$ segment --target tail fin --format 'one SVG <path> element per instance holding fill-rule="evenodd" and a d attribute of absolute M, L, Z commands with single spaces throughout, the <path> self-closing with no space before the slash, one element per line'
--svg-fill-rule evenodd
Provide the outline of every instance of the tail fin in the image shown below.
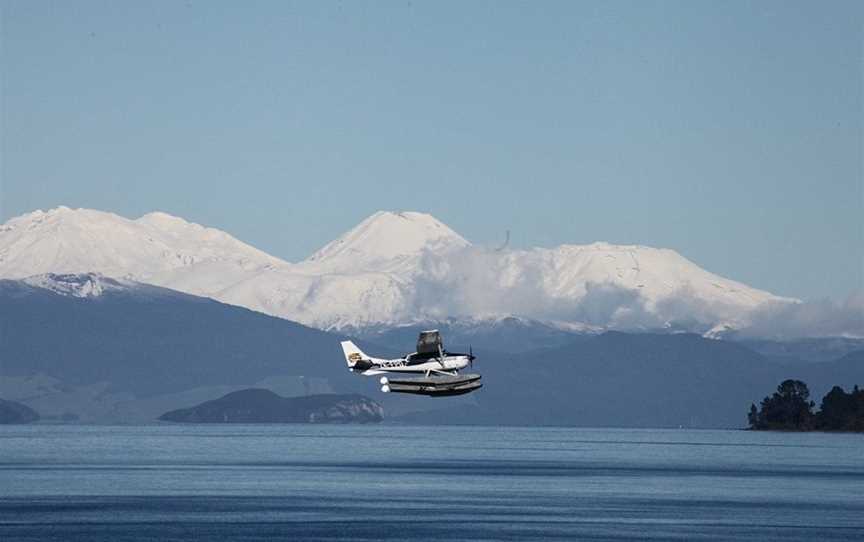
<path fill-rule="evenodd" d="M 353 369 L 357 364 L 357 363 L 365 360 L 368 363 L 360 365 L 368 365 L 370 357 L 364 353 L 351 341 L 342 341 L 341 344 L 345 358 L 349 368 Z"/>

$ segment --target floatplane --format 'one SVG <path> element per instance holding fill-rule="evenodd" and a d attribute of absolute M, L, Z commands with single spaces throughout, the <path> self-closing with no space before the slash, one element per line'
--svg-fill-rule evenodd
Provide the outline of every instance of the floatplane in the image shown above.
<path fill-rule="evenodd" d="M 467 394 L 482 387 L 481 374 L 458 374 L 461 369 L 473 366 L 474 356 L 470 347 L 468 353 L 453 353 L 445 351 L 439 330 L 421 331 L 417 343 L 416 351 L 397 359 L 382 359 L 367 355 L 351 341 L 342 341 L 341 345 L 349 370 L 366 376 L 383 375 L 390 373 L 411 373 L 424 375 L 416 378 L 402 378 L 390 376 L 381 376 L 380 381 L 382 392 L 406 393 L 433 396 L 449 396 Z"/>

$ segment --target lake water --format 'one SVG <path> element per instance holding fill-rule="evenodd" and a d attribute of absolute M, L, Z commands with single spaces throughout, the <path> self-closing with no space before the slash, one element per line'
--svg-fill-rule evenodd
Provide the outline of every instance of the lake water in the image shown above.
<path fill-rule="evenodd" d="M 381 540 L 439 540 L 443 539 L 524 540 L 627 539 L 864 540 L 864 435 L 794 434 L 723 431 L 465 427 L 371 426 L 62 426 L 0 426 L 0 540 Z"/>

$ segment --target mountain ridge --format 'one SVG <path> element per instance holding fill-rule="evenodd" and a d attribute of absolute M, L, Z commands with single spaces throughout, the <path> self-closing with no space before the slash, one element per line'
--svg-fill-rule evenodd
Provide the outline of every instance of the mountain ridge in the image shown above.
<path fill-rule="evenodd" d="M 322 329 L 345 330 L 447 319 L 521 317 L 583 329 L 680 330 L 704 333 L 746 327 L 748 314 L 767 305 L 797 303 L 705 271 L 673 250 L 634 245 L 590 244 L 516 250 L 496 250 L 475 246 L 433 216 L 417 212 L 377 212 L 303 261 L 292 263 L 270 255 L 215 228 L 205 227 L 159 211 L 132 220 L 102 211 L 61 207 L 47 211 L 36 211 L 8 220 L 0 229 L 0 278 L 20 279 L 31 275 L 88 273 L 152 284 L 244 307 Z"/>

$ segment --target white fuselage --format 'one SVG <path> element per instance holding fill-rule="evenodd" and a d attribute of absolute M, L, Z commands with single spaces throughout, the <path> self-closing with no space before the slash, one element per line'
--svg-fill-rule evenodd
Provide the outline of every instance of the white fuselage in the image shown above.
<path fill-rule="evenodd" d="M 373 360 L 373 366 L 368 370 L 370 373 L 385 372 L 403 372 L 422 373 L 440 371 L 458 371 L 468 366 L 469 362 L 468 356 L 444 356 L 442 360 L 435 358 L 419 363 L 411 362 L 411 354 L 408 357 L 389 360 Z"/>

